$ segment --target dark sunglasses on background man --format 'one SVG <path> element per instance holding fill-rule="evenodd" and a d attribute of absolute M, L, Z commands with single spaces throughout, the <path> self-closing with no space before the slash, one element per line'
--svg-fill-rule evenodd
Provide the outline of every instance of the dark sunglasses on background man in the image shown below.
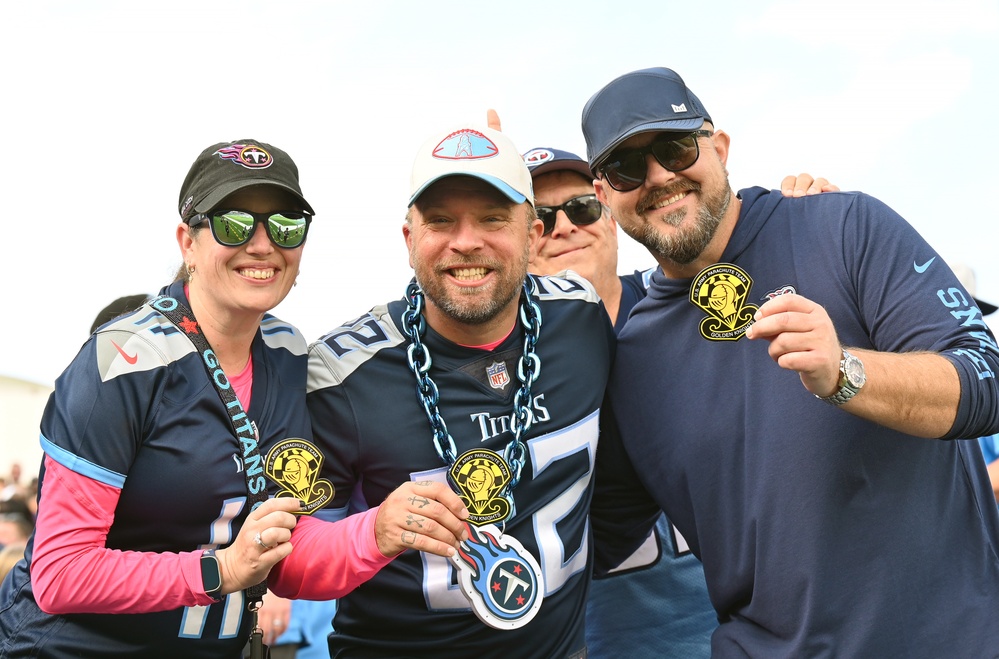
<path fill-rule="evenodd" d="M 548 235 L 554 230 L 557 220 L 557 211 L 562 210 L 573 224 L 579 226 L 592 224 L 602 216 L 602 207 L 594 193 L 571 198 L 559 206 L 536 206 L 537 215 L 544 225 L 543 235 Z"/>
<path fill-rule="evenodd" d="M 312 218 L 309 214 L 301 212 L 283 211 L 271 213 L 257 213 L 241 210 L 216 210 L 209 213 L 196 215 L 189 224 L 193 227 L 208 222 L 215 240 L 223 246 L 236 247 L 247 243 L 253 236 L 258 223 L 265 224 L 270 241 L 278 247 L 289 249 L 296 248 L 304 244 Z"/>
<path fill-rule="evenodd" d="M 659 164 L 665 169 L 671 172 L 679 172 L 692 166 L 699 157 L 698 137 L 710 137 L 713 133 L 707 130 L 697 130 L 687 134 L 665 133 L 646 146 L 635 149 L 620 149 L 613 152 L 597 169 L 614 189 L 621 192 L 631 191 L 642 185 L 647 175 L 647 163 L 646 156 L 651 153 Z"/>

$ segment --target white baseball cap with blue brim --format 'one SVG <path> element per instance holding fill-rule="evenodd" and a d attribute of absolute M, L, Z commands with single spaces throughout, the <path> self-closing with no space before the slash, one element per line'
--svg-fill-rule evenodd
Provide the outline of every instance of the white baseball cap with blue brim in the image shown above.
<path fill-rule="evenodd" d="M 531 175 L 522 157 L 511 141 L 501 132 L 485 127 L 464 125 L 433 135 L 421 147 L 415 159 L 411 176 L 411 193 L 408 206 L 413 205 L 424 191 L 437 181 L 450 176 L 468 176 L 478 178 L 487 182 L 516 204 L 527 202 L 533 206 L 534 199 Z"/>

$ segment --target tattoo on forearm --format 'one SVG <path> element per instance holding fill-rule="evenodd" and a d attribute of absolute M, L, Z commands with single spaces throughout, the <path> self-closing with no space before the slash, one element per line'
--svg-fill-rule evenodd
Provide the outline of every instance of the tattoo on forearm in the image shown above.
<path fill-rule="evenodd" d="M 401 535 L 402 542 L 407 545 L 411 545 L 415 544 L 417 533 L 409 531 L 404 531 Z"/>
<path fill-rule="evenodd" d="M 419 528 L 423 528 L 423 522 L 426 518 L 419 517 L 415 517 L 411 514 L 408 513 L 406 521 L 407 526 L 415 524 Z"/>
<path fill-rule="evenodd" d="M 421 509 L 429 505 L 430 500 L 424 497 L 419 497 L 414 495 L 414 496 L 409 497 L 408 501 L 412 504 L 416 506 Z"/>

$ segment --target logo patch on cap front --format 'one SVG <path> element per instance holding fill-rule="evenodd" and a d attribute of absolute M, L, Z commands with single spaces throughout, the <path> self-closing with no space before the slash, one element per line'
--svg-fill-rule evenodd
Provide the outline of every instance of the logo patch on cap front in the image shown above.
<path fill-rule="evenodd" d="M 271 155 L 264 149 L 256 145 L 249 145 L 236 144 L 217 150 L 216 155 L 225 160 L 230 160 L 250 169 L 264 169 L 271 165 L 273 160 Z"/>
<path fill-rule="evenodd" d="M 435 147 L 432 153 L 434 158 L 453 160 L 490 158 L 497 155 L 499 150 L 495 143 L 483 134 L 471 129 L 463 129 L 450 134 Z"/>
<path fill-rule="evenodd" d="M 555 155 L 551 150 L 543 148 L 539 148 L 530 151 L 523 156 L 525 162 L 529 168 L 533 168 L 550 161 L 554 160 Z"/>

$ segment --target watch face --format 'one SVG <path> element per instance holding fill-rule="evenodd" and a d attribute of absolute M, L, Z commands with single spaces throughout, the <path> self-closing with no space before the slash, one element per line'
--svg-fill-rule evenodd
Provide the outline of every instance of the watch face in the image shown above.
<path fill-rule="evenodd" d="M 203 585 L 207 594 L 214 596 L 221 588 L 221 577 L 219 564 L 214 554 L 206 554 L 201 557 L 201 569 Z"/>
<path fill-rule="evenodd" d="M 844 368 L 844 374 L 848 382 L 854 387 L 858 388 L 864 385 L 866 381 L 866 376 L 862 362 L 856 356 L 850 355 L 845 359 Z"/>

